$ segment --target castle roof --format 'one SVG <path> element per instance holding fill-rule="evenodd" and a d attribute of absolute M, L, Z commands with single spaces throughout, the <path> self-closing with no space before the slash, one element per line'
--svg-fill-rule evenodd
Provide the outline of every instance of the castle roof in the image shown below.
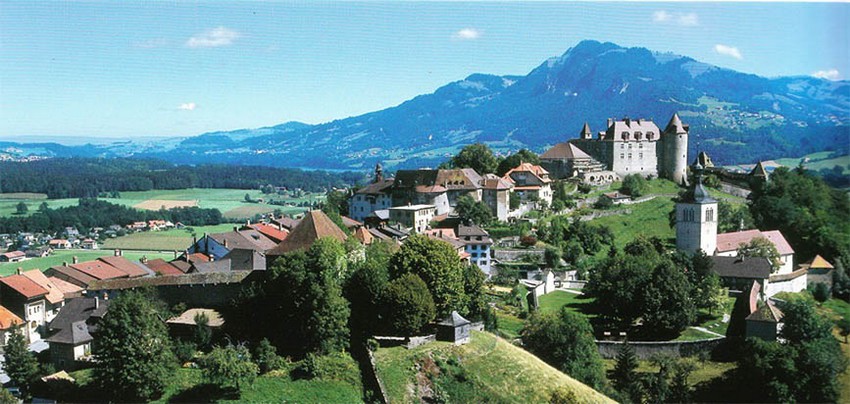
<path fill-rule="evenodd" d="M 760 307 L 746 318 L 747 321 L 756 321 L 774 323 L 779 323 L 785 315 L 768 299 L 767 302 Z"/>
<path fill-rule="evenodd" d="M 677 113 L 674 113 L 666 127 L 665 132 L 677 133 L 681 133 L 686 132 L 685 128 Z"/>
<path fill-rule="evenodd" d="M 589 155 L 573 144 L 569 142 L 565 142 L 557 144 L 548 150 L 542 155 L 539 157 L 543 160 L 554 159 L 564 159 L 568 160 L 575 159 L 591 159 Z"/>
<path fill-rule="evenodd" d="M 808 269 L 834 269 L 834 266 L 819 255 L 816 255 L 808 265 Z"/>
<path fill-rule="evenodd" d="M 612 120 L 607 129 L 605 139 L 608 140 L 618 140 L 622 139 L 623 133 L 627 133 L 627 139 L 634 139 L 637 132 L 641 133 L 646 138 L 647 134 L 651 133 L 657 136 L 660 132 L 660 131 L 656 124 L 651 120 L 639 119 L 634 120 L 627 118 L 620 120 Z"/>
<path fill-rule="evenodd" d="M 324 237 L 332 237 L 342 242 L 347 239 L 347 236 L 324 212 L 317 210 L 306 212 L 304 217 L 290 233 L 288 237 L 275 247 L 267 252 L 267 255 L 282 255 L 289 252 L 301 249 L 308 249 L 318 239 Z"/>
<path fill-rule="evenodd" d="M 759 161 L 752 170 L 749 175 L 757 177 L 767 177 L 768 175 L 765 168 L 762 163 L 763 162 Z"/>
<path fill-rule="evenodd" d="M 580 133 L 580 135 L 583 137 L 588 136 L 592 136 L 592 132 L 591 131 L 588 123 L 586 121 Z"/>

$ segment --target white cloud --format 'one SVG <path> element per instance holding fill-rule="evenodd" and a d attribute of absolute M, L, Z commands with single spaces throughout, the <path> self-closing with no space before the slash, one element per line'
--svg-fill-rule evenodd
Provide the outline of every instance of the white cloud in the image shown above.
<path fill-rule="evenodd" d="M 474 40 L 480 38 L 482 34 L 481 31 L 474 28 L 463 28 L 455 33 L 453 36 L 455 39 L 470 40 Z"/>
<path fill-rule="evenodd" d="M 186 42 L 186 46 L 193 48 L 200 48 L 217 47 L 230 45 L 241 36 L 239 32 L 223 27 L 218 27 L 189 38 Z"/>
<path fill-rule="evenodd" d="M 732 57 L 739 60 L 743 60 L 743 56 L 738 48 L 721 44 L 716 44 L 714 47 L 714 51 L 719 54 Z"/>
<path fill-rule="evenodd" d="M 180 104 L 177 108 L 178 110 L 189 111 L 194 111 L 197 107 L 196 103 L 192 102 L 187 102 L 189 103 L 184 103 Z"/>
<path fill-rule="evenodd" d="M 699 26 L 699 19 L 697 13 L 671 13 L 664 10 L 654 11 L 652 18 L 655 23 L 666 23 L 675 24 L 681 26 Z"/>
<path fill-rule="evenodd" d="M 836 69 L 830 69 L 828 70 L 820 70 L 813 73 L 812 72 L 812 76 L 823 79 L 832 80 L 840 80 L 840 72 Z"/>

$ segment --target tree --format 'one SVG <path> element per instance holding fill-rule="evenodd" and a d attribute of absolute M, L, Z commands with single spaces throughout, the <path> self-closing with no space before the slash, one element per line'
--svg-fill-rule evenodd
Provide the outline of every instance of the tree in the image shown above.
<path fill-rule="evenodd" d="M 261 373 L 265 374 L 272 370 L 276 370 L 284 366 L 285 360 L 277 354 L 277 350 L 270 342 L 267 338 L 263 338 L 258 344 L 255 350 L 256 363 Z"/>
<path fill-rule="evenodd" d="M 195 314 L 194 321 L 196 325 L 194 332 L 194 337 L 195 343 L 200 350 L 204 350 L 208 349 L 211 342 L 212 332 L 211 328 L 209 326 L 209 318 L 204 312 Z"/>
<path fill-rule="evenodd" d="M 464 147 L 460 152 L 451 159 L 450 163 L 453 168 L 473 168 L 477 173 L 482 175 L 495 172 L 498 164 L 497 160 L 489 147 L 482 143 L 475 143 Z"/>
<path fill-rule="evenodd" d="M 691 396 L 691 388 L 688 379 L 691 373 L 696 369 L 696 365 L 691 360 L 685 359 L 679 359 L 673 366 L 673 375 L 670 387 L 670 401 L 678 403 L 687 403 L 692 401 Z"/>
<path fill-rule="evenodd" d="M 12 384 L 18 386 L 24 394 L 28 394 L 32 385 L 39 378 L 39 369 L 37 360 L 34 354 L 28 350 L 27 344 L 22 330 L 13 330 L 5 347 L 4 358 L 4 366 L 5 372 L 9 377 Z"/>
<path fill-rule="evenodd" d="M 249 350 L 245 346 L 241 345 L 228 345 L 224 347 L 214 347 L 212 351 L 203 358 L 201 364 L 205 377 L 212 383 L 224 387 L 235 388 L 236 391 L 240 391 L 243 385 L 252 383 L 259 372 L 259 367 L 251 361 L 251 355 Z"/>
<path fill-rule="evenodd" d="M 468 301 L 467 312 L 467 318 L 474 320 L 478 320 L 483 317 L 487 308 L 487 298 L 484 292 L 484 283 L 487 278 L 477 265 L 465 265 L 463 269 L 463 275 L 464 293 Z"/>
<path fill-rule="evenodd" d="M 253 202 L 253 198 L 252 200 L 250 193 L 246 193 L 244 197 L 244 201 L 247 202 Z"/>
<path fill-rule="evenodd" d="M 843 262 L 842 257 L 837 257 L 834 267 L 833 276 L 833 295 L 846 301 L 850 301 L 850 277 L 846 272 Z"/>
<path fill-rule="evenodd" d="M 832 323 L 827 319 L 817 314 L 813 306 L 810 302 L 800 299 L 796 299 L 785 302 L 780 308 L 784 314 L 783 321 L 784 325 L 778 335 L 791 344 L 799 344 L 805 342 L 809 342 L 823 338 L 832 338 Z"/>
<path fill-rule="evenodd" d="M 332 190 L 326 193 L 326 198 L 321 210 L 327 214 L 331 214 L 332 211 L 339 215 L 347 215 L 349 211 L 348 204 L 348 195 L 344 192 L 336 190 Z"/>
<path fill-rule="evenodd" d="M 561 266 L 560 262 L 562 258 L 562 250 L 554 246 L 547 246 L 544 252 L 544 262 L 547 268 L 557 269 Z"/>
<path fill-rule="evenodd" d="M 424 281 L 415 274 L 408 273 L 388 283 L 384 295 L 384 303 L 390 311 L 390 322 L 394 331 L 401 335 L 408 336 L 412 335 L 420 330 L 435 318 L 436 311 L 433 299 Z"/>
<path fill-rule="evenodd" d="M 590 323 L 583 315 L 571 312 L 567 307 L 563 307 L 559 312 L 555 313 L 542 312 L 536 313 L 528 320 L 521 333 L 523 342 L 528 350 L 546 362 L 573 377 L 598 390 L 605 386 L 605 379 L 602 361 L 595 343 Z"/>
<path fill-rule="evenodd" d="M 636 371 L 638 367 L 638 362 L 634 350 L 626 340 L 620 348 L 616 358 L 616 363 L 611 376 L 611 379 L 615 389 L 627 398 L 634 403 L 641 403 L 643 394 L 640 379 Z"/>
<path fill-rule="evenodd" d="M 105 388 L 114 393 L 114 398 L 120 401 L 147 401 L 161 394 L 166 385 L 166 381 L 172 374 L 175 360 L 172 353 L 166 327 L 151 299 L 140 292 L 126 291 L 111 301 L 106 314 L 99 324 L 98 343 L 95 347 L 94 353 L 96 358 L 94 373 L 96 378 Z"/>
<path fill-rule="evenodd" d="M 496 173 L 499 177 L 503 177 L 507 172 L 523 163 L 530 163 L 536 165 L 540 165 L 540 160 L 538 155 L 526 149 L 522 149 L 499 162 Z"/>
<path fill-rule="evenodd" d="M 514 192 L 510 192 L 509 197 L 509 207 L 511 211 L 515 210 L 519 208 L 521 204 L 521 198 L 518 194 Z"/>
<path fill-rule="evenodd" d="M 644 301 L 646 305 L 643 312 L 644 328 L 660 335 L 672 335 L 677 334 L 683 330 L 696 319 L 696 308 L 691 297 L 692 288 L 683 272 L 674 266 L 670 260 L 664 260 L 654 268 L 650 282 L 646 286 Z"/>
<path fill-rule="evenodd" d="M 465 195 L 458 198 L 455 210 L 460 219 L 466 224 L 488 225 L 493 219 L 492 212 L 486 204 L 480 201 L 475 201 L 472 197 Z"/>
<path fill-rule="evenodd" d="M 770 262 L 774 273 L 781 265 L 779 253 L 774 244 L 764 237 L 756 237 L 749 242 L 741 245 L 738 247 L 737 252 L 738 256 L 749 257 L 760 257 L 767 258 Z"/>
<path fill-rule="evenodd" d="M 383 319 L 385 313 L 382 296 L 389 279 L 388 267 L 390 258 L 396 246 L 384 241 L 378 241 L 367 246 L 364 261 L 354 265 L 354 269 L 344 289 L 344 293 L 351 306 L 351 330 L 353 335 L 374 335 L 379 332 L 384 324 Z"/>
<path fill-rule="evenodd" d="M 457 253 L 452 246 L 445 242 L 420 235 L 413 235 L 407 239 L 398 252 L 394 254 L 390 260 L 389 266 L 391 278 L 398 278 L 407 273 L 413 273 L 420 277 L 428 286 L 437 308 L 437 316 L 442 317 L 448 315 L 455 309 L 462 314 L 467 314 L 467 300 L 464 293 L 463 276 L 463 266 Z"/>
<path fill-rule="evenodd" d="M 830 292 L 829 288 L 826 284 L 822 283 L 817 283 L 814 287 L 812 291 L 812 295 L 816 301 L 822 303 L 828 300 L 830 296 Z"/>
<path fill-rule="evenodd" d="M 624 177 L 620 190 L 622 192 L 629 195 L 633 198 L 637 198 L 643 196 L 648 190 L 648 184 L 645 178 L 639 174 L 631 174 Z"/>
<path fill-rule="evenodd" d="M 28 206 L 22 201 L 16 205 L 16 214 L 21 215 L 25 215 L 28 211 Z"/>
<path fill-rule="evenodd" d="M 718 232 L 723 233 L 751 229 L 754 227 L 754 220 L 747 206 L 742 204 L 733 204 L 725 200 L 718 200 Z"/>

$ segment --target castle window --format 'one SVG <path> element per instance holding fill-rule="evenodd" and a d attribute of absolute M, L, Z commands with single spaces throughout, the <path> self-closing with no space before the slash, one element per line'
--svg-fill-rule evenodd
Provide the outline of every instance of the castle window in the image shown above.
<path fill-rule="evenodd" d="M 624 157 L 624 153 L 620 153 L 620 159 L 623 159 Z"/>
<path fill-rule="evenodd" d="M 622 150 L 623 149 L 625 148 L 625 145 L 623 144 L 620 145 Z"/>
<path fill-rule="evenodd" d="M 632 144 L 629 144 L 628 147 L 630 150 L 632 148 Z"/>
<path fill-rule="evenodd" d="M 632 153 L 628 153 L 628 158 L 631 159 L 632 157 Z"/>
<path fill-rule="evenodd" d="M 629 140 L 629 133 L 625 131 L 621 133 L 621 136 L 623 140 Z"/>
<path fill-rule="evenodd" d="M 654 136 L 654 133 L 652 132 L 647 132 L 646 136 L 647 138 L 647 140 L 652 140 Z"/>
<path fill-rule="evenodd" d="M 643 159 L 641 158 L 643 158 L 643 153 L 639 153 L 639 158 Z"/>
<path fill-rule="evenodd" d="M 641 142 L 638 147 L 641 148 L 643 148 L 643 144 Z"/>
<path fill-rule="evenodd" d="M 635 140 L 641 140 L 642 134 L 641 132 L 635 132 L 634 136 L 635 138 Z"/>

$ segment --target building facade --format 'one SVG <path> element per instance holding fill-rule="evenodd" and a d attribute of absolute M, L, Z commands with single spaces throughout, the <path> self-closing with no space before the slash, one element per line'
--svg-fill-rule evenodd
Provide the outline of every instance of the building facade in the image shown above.
<path fill-rule="evenodd" d="M 701 250 L 706 254 L 711 255 L 716 251 L 718 220 L 718 202 L 709 195 L 702 183 L 702 168 L 698 163 L 695 167 L 697 174 L 697 181 L 692 190 L 684 200 L 676 203 L 676 242 L 678 250 L 693 254 Z"/>

